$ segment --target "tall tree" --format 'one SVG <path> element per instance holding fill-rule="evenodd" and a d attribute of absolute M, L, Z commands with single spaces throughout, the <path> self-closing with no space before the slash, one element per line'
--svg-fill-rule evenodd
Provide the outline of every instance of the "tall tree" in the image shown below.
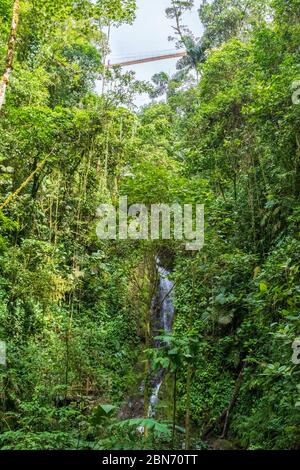
<path fill-rule="evenodd" d="M 176 35 L 168 37 L 170 41 L 177 41 L 175 45 L 179 48 L 185 47 L 187 55 L 178 61 L 177 68 L 181 70 L 189 71 L 194 68 L 197 72 L 197 65 L 205 60 L 205 51 L 202 44 L 202 41 L 194 37 L 191 31 L 183 21 L 183 14 L 192 10 L 194 6 L 194 1 L 192 0 L 183 1 L 179 0 L 172 0 L 171 7 L 166 9 L 166 14 L 167 18 L 173 20 L 175 24 L 172 27 Z"/>
<path fill-rule="evenodd" d="M 7 86 L 8 85 L 13 68 L 13 64 L 15 51 L 15 47 L 17 36 L 17 31 L 19 20 L 20 0 L 15 0 L 13 6 L 11 28 L 8 43 L 6 61 L 6 67 L 0 83 L 0 111 L 5 101 L 5 98 Z"/>
<path fill-rule="evenodd" d="M 185 12 L 190 11 L 194 5 L 194 1 L 192 0 L 183 1 L 179 0 L 171 0 L 171 7 L 167 8 L 166 11 L 167 18 L 175 21 L 175 25 L 172 27 L 175 33 L 175 37 L 176 38 L 172 37 L 168 38 L 171 40 L 178 39 L 177 46 L 180 47 L 186 47 L 186 36 L 192 36 L 192 34 L 188 27 L 183 23 L 183 16 Z"/>

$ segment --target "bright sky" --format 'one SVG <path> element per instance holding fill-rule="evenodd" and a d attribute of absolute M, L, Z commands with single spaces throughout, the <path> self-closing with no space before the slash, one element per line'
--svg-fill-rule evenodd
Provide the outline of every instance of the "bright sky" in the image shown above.
<path fill-rule="evenodd" d="M 173 35 L 172 28 L 172 22 L 166 18 L 165 9 L 171 5 L 171 0 L 137 0 L 137 17 L 133 25 L 125 25 L 118 28 L 114 28 L 111 33 L 110 42 L 111 54 L 109 59 L 119 58 L 137 55 L 148 55 L 149 52 L 153 52 L 170 50 L 175 50 L 175 44 L 168 41 L 168 36 Z M 175 72 L 177 59 L 168 59 L 170 60 L 147 63 L 126 67 L 123 70 L 135 70 L 137 79 L 150 81 L 152 76 L 156 73 L 162 71 L 171 74 Z M 187 24 L 196 37 L 201 36 L 202 29 L 197 10 L 199 8 L 200 0 L 196 0 L 194 10 L 184 16 L 184 24 Z M 147 97 L 141 97 L 137 99 L 136 104 L 141 105 L 147 101 Z"/>

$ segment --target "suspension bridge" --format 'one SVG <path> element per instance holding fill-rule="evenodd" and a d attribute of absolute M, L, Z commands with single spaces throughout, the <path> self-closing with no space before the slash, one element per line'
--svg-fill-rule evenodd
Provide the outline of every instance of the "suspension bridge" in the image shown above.
<path fill-rule="evenodd" d="M 109 69 L 115 66 L 119 66 L 123 67 L 151 62 L 166 60 L 175 58 L 179 58 L 183 57 L 187 55 L 187 51 L 176 51 L 170 50 L 168 51 L 159 51 L 146 54 L 142 54 L 134 56 L 117 58 L 115 59 L 109 59 L 105 66 Z"/>

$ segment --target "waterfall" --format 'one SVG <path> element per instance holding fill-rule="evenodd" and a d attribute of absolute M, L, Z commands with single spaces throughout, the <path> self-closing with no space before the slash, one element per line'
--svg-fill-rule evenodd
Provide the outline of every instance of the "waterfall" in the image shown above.
<path fill-rule="evenodd" d="M 172 292 L 174 285 L 173 281 L 169 280 L 168 276 L 171 274 L 164 268 L 160 266 L 157 261 L 157 267 L 160 278 L 159 287 L 159 295 L 161 307 L 161 312 L 162 328 L 165 333 L 170 333 L 172 329 L 172 324 L 174 316 L 174 307 L 172 297 Z"/>
<path fill-rule="evenodd" d="M 4 341 L 0 340 L 0 365 L 4 367 L 6 367 L 6 343 Z"/>
<path fill-rule="evenodd" d="M 156 258 L 156 265 L 159 276 L 159 294 L 154 298 L 154 303 L 157 303 L 159 307 L 160 326 L 166 335 L 171 332 L 174 315 L 174 307 L 172 297 L 172 291 L 175 284 L 169 278 L 170 272 L 161 265 L 159 258 Z M 149 404 L 148 417 L 152 418 L 155 417 L 157 403 L 160 389 L 163 382 L 165 370 L 161 368 L 154 377 L 153 382 L 153 386 Z M 156 344 L 159 348 L 160 343 Z"/>

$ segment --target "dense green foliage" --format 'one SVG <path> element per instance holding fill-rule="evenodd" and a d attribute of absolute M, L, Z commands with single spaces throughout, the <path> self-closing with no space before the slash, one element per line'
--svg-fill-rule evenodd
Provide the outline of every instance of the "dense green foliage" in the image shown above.
<path fill-rule="evenodd" d="M 226 0 L 202 1 L 199 14 L 205 28 L 202 39 L 194 39 L 184 24 L 184 14 L 194 2 L 173 2 L 166 14 L 176 23 L 176 38 L 189 52 L 173 78 L 163 73 L 155 76 L 153 87 L 136 81 L 134 75 L 117 69 L 107 73 L 102 66 L 107 50 L 106 27 L 134 21 L 135 1 L 79 1 L 23 0 L 21 7 L 14 69 L 0 117 L 0 193 L 2 202 L 0 216 L 0 339 L 7 344 L 7 367 L 0 366 L 0 449 L 46 449 L 181 448 L 184 440 L 187 448 L 201 449 L 222 444 L 245 449 L 299 449 L 300 419 L 299 408 L 300 366 L 292 363 L 292 344 L 300 330 L 300 226 L 300 107 L 292 102 L 292 84 L 300 79 L 300 0 Z M 99 241 L 96 235 L 96 210 L 100 203 L 117 203 L 119 195 L 127 195 L 129 203 L 200 203 L 206 206 L 205 248 L 199 252 L 187 252 L 179 241 Z M 176 316 L 172 335 L 163 338 L 163 347 L 154 349 L 151 304 L 158 285 L 154 259 L 158 255 L 172 272 Z M 150 385 L 149 372 L 159 366 L 167 370 L 155 419 L 147 415 Z M 4 68 L 13 1 L 3 0 L 0 5 L 0 69 Z M 139 111 L 134 111 L 134 94 L 147 90 L 153 98 L 166 93 L 166 102 L 154 101 Z M 95 93 L 95 83 L 103 73 L 109 85 L 104 94 Z"/>

